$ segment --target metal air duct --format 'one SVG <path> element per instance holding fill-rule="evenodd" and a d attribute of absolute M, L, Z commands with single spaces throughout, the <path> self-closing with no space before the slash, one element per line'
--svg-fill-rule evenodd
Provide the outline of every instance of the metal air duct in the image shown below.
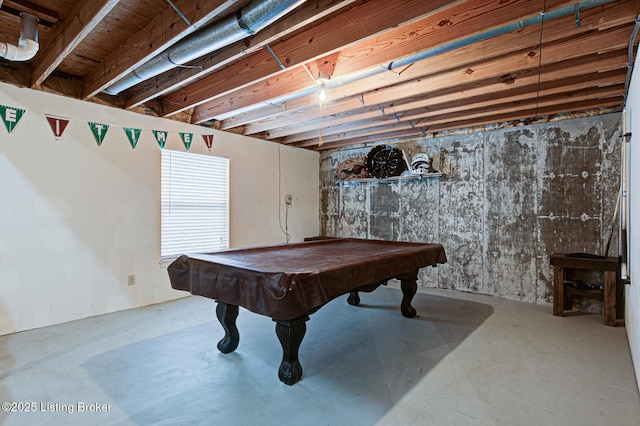
<path fill-rule="evenodd" d="M 110 95 L 116 95 L 133 86 L 158 75 L 173 68 L 187 63 L 195 59 L 252 35 L 288 13 L 307 0 L 255 0 L 238 11 L 235 15 L 231 15 L 197 32 L 182 40 L 137 68 L 103 91 Z"/>

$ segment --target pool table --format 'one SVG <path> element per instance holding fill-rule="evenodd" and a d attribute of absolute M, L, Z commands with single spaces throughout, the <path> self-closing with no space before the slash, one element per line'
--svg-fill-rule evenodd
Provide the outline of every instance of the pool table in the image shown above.
<path fill-rule="evenodd" d="M 359 305 L 359 291 L 370 292 L 394 277 L 401 282 L 402 298 L 400 309 L 404 317 L 413 318 L 417 313 L 410 304 L 417 290 L 417 276 L 420 268 L 445 263 L 447 259 L 442 245 L 421 243 L 355 239 L 322 239 L 298 243 L 222 251 L 213 253 L 182 255 L 167 268 L 172 288 L 217 300 L 216 314 L 226 334 L 216 345 L 223 354 L 233 352 L 239 344 L 239 333 L 235 323 L 240 306 L 258 314 L 268 316 L 276 322 L 276 333 L 283 350 L 283 358 L 278 371 L 279 380 L 291 386 L 302 378 L 302 368 L 298 359 L 298 351 L 306 330 L 306 322 L 311 314 L 336 297 L 349 293 L 348 304 Z"/>

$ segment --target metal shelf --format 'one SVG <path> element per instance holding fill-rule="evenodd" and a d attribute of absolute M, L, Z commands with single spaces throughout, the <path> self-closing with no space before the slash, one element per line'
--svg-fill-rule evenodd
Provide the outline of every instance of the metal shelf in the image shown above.
<path fill-rule="evenodd" d="M 427 178 L 438 178 L 444 175 L 440 172 L 433 172 L 435 173 L 419 174 L 414 174 L 403 176 L 397 176 L 385 178 L 375 178 L 353 179 L 349 179 L 339 180 L 336 182 L 340 185 L 348 185 L 352 183 L 380 184 L 397 182 L 398 181 L 413 180 Z"/>

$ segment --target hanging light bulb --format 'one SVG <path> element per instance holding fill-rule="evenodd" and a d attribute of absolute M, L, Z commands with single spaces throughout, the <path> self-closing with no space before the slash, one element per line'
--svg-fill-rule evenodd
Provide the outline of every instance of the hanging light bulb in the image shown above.
<path fill-rule="evenodd" d="M 320 90 L 318 96 L 318 98 L 320 102 L 324 102 L 327 98 L 326 86 L 323 82 L 320 86 Z"/>
<path fill-rule="evenodd" d="M 316 83 L 320 85 L 320 89 L 318 93 L 318 98 L 321 103 L 325 101 L 327 98 L 327 90 L 326 85 L 329 81 L 331 77 L 329 73 L 321 71 L 318 73 L 318 77 L 319 78 L 315 79 Z"/>

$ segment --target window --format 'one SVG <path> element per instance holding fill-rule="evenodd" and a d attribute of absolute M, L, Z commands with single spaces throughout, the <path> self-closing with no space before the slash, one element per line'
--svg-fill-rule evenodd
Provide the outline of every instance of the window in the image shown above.
<path fill-rule="evenodd" d="M 229 205 L 228 198 L 229 176 L 229 160 L 225 158 L 167 150 L 163 150 L 161 172 L 161 264 L 166 264 L 184 253 L 209 252 L 228 248 L 228 219 Z"/>

